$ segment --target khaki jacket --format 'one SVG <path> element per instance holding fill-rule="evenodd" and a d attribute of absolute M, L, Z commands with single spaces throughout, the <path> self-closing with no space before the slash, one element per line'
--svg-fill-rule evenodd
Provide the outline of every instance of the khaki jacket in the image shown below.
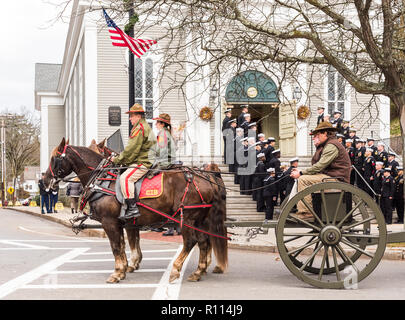
<path fill-rule="evenodd" d="M 148 124 L 145 119 L 141 119 L 138 123 L 131 131 L 128 143 L 124 150 L 120 154 L 114 161 L 115 164 L 120 164 L 128 166 L 132 164 L 141 164 L 148 168 L 152 167 L 152 163 L 148 156 L 149 150 L 153 145 L 156 141 L 152 130 Z"/>

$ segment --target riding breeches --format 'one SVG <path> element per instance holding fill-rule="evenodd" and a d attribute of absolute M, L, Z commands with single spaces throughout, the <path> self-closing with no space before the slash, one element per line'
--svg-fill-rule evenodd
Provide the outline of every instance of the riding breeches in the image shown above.
<path fill-rule="evenodd" d="M 145 166 L 141 165 L 134 164 L 124 172 L 120 177 L 120 184 L 124 199 L 131 199 L 135 198 L 135 185 L 134 187 L 135 182 L 139 180 L 147 171 L 148 170 Z"/>

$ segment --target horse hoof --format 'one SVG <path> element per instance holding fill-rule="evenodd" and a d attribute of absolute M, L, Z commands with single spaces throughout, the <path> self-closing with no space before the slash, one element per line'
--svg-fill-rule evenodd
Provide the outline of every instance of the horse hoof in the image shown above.
<path fill-rule="evenodd" d="M 224 272 L 223 269 L 218 266 L 217 266 L 213 269 L 213 273 L 223 273 Z"/>
<path fill-rule="evenodd" d="M 111 284 L 115 283 L 119 283 L 120 281 L 120 279 L 115 276 L 110 276 L 107 280 L 106 282 Z"/>
<path fill-rule="evenodd" d="M 180 274 L 178 273 L 173 273 L 170 275 L 169 282 L 172 283 L 174 281 L 179 278 Z"/>
<path fill-rule="evenodd" d="M 188 279 L 187 280 L 191 282 L 197 282 L 201 280 L 201 276 L 200 275 L 192 274 L 188 277 Z"/>
<path fill-rule="evenodd" d="M 126 270 L 127 273 L 132 273 L 136 270 L 135 267 L 131 266 L 128 266 Z"/>

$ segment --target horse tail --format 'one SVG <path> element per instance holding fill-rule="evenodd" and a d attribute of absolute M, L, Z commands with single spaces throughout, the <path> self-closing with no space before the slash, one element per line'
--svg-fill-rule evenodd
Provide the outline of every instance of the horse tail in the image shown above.
<path fill-rule="evenodd" d="M 212 205 L 208 214 L 208 219 L 210 232 L 225 237 L 227 236 L 227 230 L 225 226 L 226 214 L 226 192 L 224 188 L 218 185 L 224 186 L 223 179 L 215 177 L 214 179 L 215 183 L 213 186 L 213 190 L 214 196 L 213 200 Z M 216 272 L 223 272 L 227 268 L 228 262 L 228 241 L 227 239 L 214 236 L 210 236 L 210 241 L 212 245 L 217 262 L 217 267 L 221 268 Z"/>

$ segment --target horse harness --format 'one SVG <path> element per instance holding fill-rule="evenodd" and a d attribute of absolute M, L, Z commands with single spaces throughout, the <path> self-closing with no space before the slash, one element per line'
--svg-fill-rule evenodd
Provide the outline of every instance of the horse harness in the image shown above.
<path fill-rule="evenodd" d="M 180 224 L 181 229 L 184 226 L 192 229 L 212 236 L 230 240 L 230 238 L 228 237 L 212 233 L 184 223 L 184 210 L 193 209 L 211 208 L 214 205 L 206 203 L 194 178 L 194 173 L 187 167 L 180 167 L 187 183 L 178 208 L 172 215 L 157 210 L 139 201 L 136 204 L 150 211 L 158 214 L 166 218 L 166 221 L 161 224 L 162 227 L 170 221 Z M 117 192 L 110 188 L 111 184 L 119 178 L 120 169 L 108 169 L 111 163 L 108 159 L 103 159 L 100 163 L 97 168 L 94 169 L 88 183 L 84 188 L 83 195 L 80 204 L 80 210 L 86 217 L 93 218 L 91 212 L 87 214 L 83 212 L 86 205 L 89 202 L 95 201 L 106 195 L 111 196 L 117 196 Z M 186 197 L 192 184 L 199 195 L 201 203 L 197 204 L 185 205 Z M 144 179 L 150 179 L 161 172 L 158 170 L 154 171 L 150 170 L 139 180 L 140 184 Z M 134 227 L 136 227 L 136 219 L 134 219 Z M 180 212 L 180 218 L 175 218 Z M 140 190 L 140 186 L 137 190 L 138 194 Z"/>

